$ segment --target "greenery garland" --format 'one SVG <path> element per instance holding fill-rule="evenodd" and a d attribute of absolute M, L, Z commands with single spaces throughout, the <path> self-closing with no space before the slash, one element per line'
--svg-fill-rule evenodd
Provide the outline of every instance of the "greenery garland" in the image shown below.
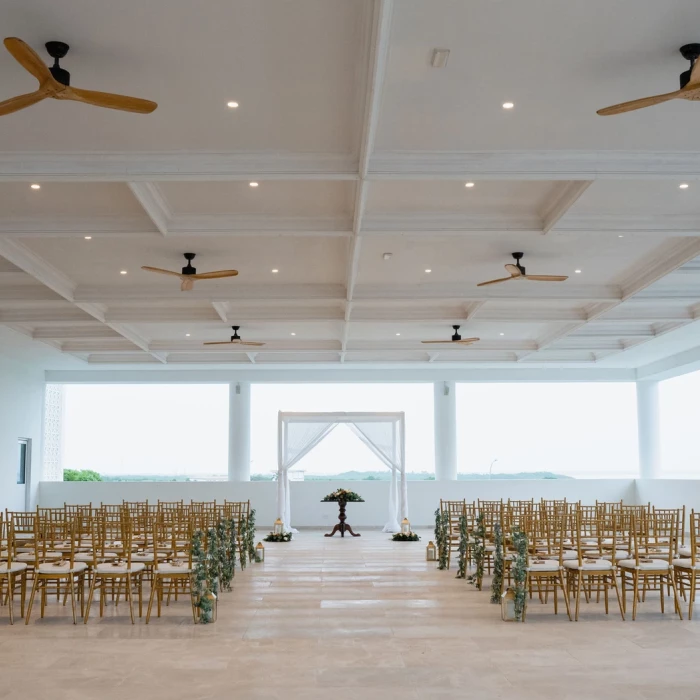
<path fill-rule="evenodd" d="M 255 519 L 256 513 L 255 509 L 251 509 L 248 516 L 246 526 L 246 538 L 244 542 L 244 546 L 247 546 L 247 551 L 248 559 L 251 563 L 255 561 L 255 542 L 256 528 Z"/>
<path fill-rule="evenodd" d="M 322 502 L 337 502 L 341 501 L 350 502 L 364 502 L 364 499 L 360 495 L 353 491 L 340 488 L 335 491 L 325 496 L 322 500 Z"/>
<path fill-rule="evenodd" d="M 193 574 L 192 585 L 193 592 L 195 599 L 195 606 L 199 611 L 199 621 L 204 624 L 210 622 L 212 618 L 212 606 L 211 599 L 205 596 L 209 589 L 207 554 L 204 549 L 203 543 L 204 535 L 201 530 L 197 530 L 193 533 L 192 540 Z"/>
<path fill-rule="evenodd" d="M 475 565 L 475 573 L 467 577 L 468 582 L 475 586 L 480 592 L 482 588 L 484 570 L 485 548 L 486 532 L 484 515 L 480 512 L 476 520 L 476 529 L 473 536 L 474 542 L 472 549 L 473 557 Z"/>
<path fill-rule="evenodd" d="M 494 573 L 492 583 L 491 603 L 500 604 L 503 590 L 504 558 L 503 560 L 503 537 L 502 528 L 500 522 L 494 522 Z"/>
<path fill-rule="evenodd" d="M 292 532 L 285 532 L 277 534 L 270 532 L 264 539 L 264 541 L 269 542 L 289 542 L 292 538 Z M 255 559 L 251 559 L 252 562 Z"/>
<path fill-rule="evenodd" d="M 207 538 L 207 554 L 206 558 L 207 564 L 209 589 L 214 595 L 218 595 L 219 591 L 219 542 L 217 529 L 213 527 L 208 529 Z"/>
<path fill-rule="evenodd" d="M 514 616 L 516 621 L 522 621 L 526 605 L 527 587 L 528 542 L 526 533 L 516 527 L 512 533 L 513 544 L 516 554 L 512 564 L 512 571 L 515 597 L 514 602 Z"/>
<path fill-rule="evenodd" d="M 442 513 L 438 507 L 435 512 L 435 541 L 438 548 L 438 570 L 443 570 L 448 568 L 449 543 L 448 539 L 449 527 L 449 513 Z"/>
<path fill-rule="evenodd" d="M 247 565 L 248 544 L 247 535 L 247 527 L 248 519 L 241 517 L 239 525 L 239 539 L 238 543 L 239 551 L 239 557 L 241 570 L 245 570 Z"/>
<path fill-rule="evenodd" d="M 467 575 L 467 557 L 468 543 L 467 520 L 465 515 L 461 515 L 459 519 L 459 545 L 458 568 L 456 578 L 461 579 L 466 579 Z"/>
<path fill-rule="evenodd" d="M 405 533 L 398 532 L 393 534 L 392 541 L 403 541 L 401 542 L 410 541 L 419 541 L 420 537 L 414 532 Z"/>
<path fill-rule="evenodd" d="M 235 568 L 235 522 L 231 519 L 220 520 L 217 526 L 217 537 L 219 545 L 219 577 L 221 590 L 227 591 L 231 591 Z"/>

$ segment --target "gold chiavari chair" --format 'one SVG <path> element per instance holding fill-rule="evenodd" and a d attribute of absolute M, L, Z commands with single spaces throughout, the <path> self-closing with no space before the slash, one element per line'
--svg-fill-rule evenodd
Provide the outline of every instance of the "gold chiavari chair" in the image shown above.
<path fill-rule="evenodd" d="M 75 561 L 75 548 L 76 534 L 73 520 L 64 513 L 60 513 L 47 518 L 36 518 L 37 530 L 36 538 L 40 545 L 35 548 L 34 579 L 24 624 L 29 624 L 32 609 L 36 593 L 40 590 L 40 617 L 44 619 L 49 584 L 55 585 L 57 596 L 60 600 L 61 585 L 65 585 L 67 594 L 71 600 L 73 624 L 77 624 L 76 613 L 76 597 L 80 600 L 81 616 L 84 610 L 84 580 L 87 564 Z M 63 543 L 63 557 L 58 559 L 50 559 L 46 557 L 47 547 L 56 547 L 58 543 Z"/>
<path fill-rule="evenodd" d="M 224 502 L 224 510 L 229 518 L 233 519 L 236 527 L 237 537 L 237 548 L 239 553 L 242 551 L 243 543 L 241 524 L 244 520 L 247 520 L 250 514 L 250 501 L 234 502 L 226 500 Z"/>
<path fill-rule="evenodd" d="M 27 567 L 26 563 L 13 561 L 14 541 L 14 534 L 12 520 L 3 519 L 0 513 L 0 539 L 6 543 L 6 549 L 3 553 L 4 562 L 0 562 L 0 601 L 7 601 L 9 612 L 10 625 L 14 625 L 14 597 L 16 588 L 19 587 L 20 597 L 20 615 L 24 617 L 26 595 Z M 7 587 L 7 593 L 4 594 L 5 583 Z"/>
<path fill-rule="evenodd" d="M 440 511 L 443 516 L 447 514 L 448 522 L 448 536 L 447 567 L 449 570 L 451 563 L 451 559 L 453 551 L 458 553 L 460 544 L 460 519 L 465 513 L 466 500 L 457 501 L 441 500 L 440 501 Z"/>
<path fill-rule="evenodd" d="M 624 611 L 616 576 L 616 570 L 614 562 L 600 558 L 595 559 L 586 557 L 585 552 L 590 545 L 590 533 L 584 524 L 584 506 L 576 514 L 572 526 L 572 533 L 576 546 L 577 559 L 563 560 L 563 565 L 567 573 L 567 589 L 569 594 L 574 593 L 576 597 L 574 621 L 578 621 L 582 591 L 588 598 L 588 592 L 591 588 L 591 584 L 595 583 L 598 590 L 602 587 L 604 593 L 605 609 L 607 615 L 609 611 L 608 598 L 609 589 L 614 588 L 616 594 L 621 616 L 624 621 Z"/>
<path fill-rule="evenodd" d="M 161 608 L 166 586 L 168 590 L 168 604 L 173 589 L 177 592 L 178 588 L 189 589 L 193 620 L 196 624 L 197 612 L 192 585 L 193 570 L 191 544 L 192 536 L 191 518 L 182 517 L 175 513 L 163 513 L 153 521 L 153 536 L 154 550 L 153 579 L 146 617 L 146 624 L 149 624 L 154 601 L 156 602 L 157 616 L 161 617 Z M 203 530 L 206 536 L 207 530 Z"/>
<path fill-rule="evenodd" d="M 99 591 L 100 605 L 100 617 L 103 617 L 105 605 L 107 601 L 107 588 L 110 584 L 113 598 L 116 583 L 117 592 L 116 602 L 118 605 L 121 588 L 124 585 L 126 599 L 128 603 L 131 623 L 135 624 L 133 602 L 134 593 L 138 595 L 139 617 L 142 617 L 143 591 L 143 574 L 145 566 L 142 562 L 132 562 L 132 548 L 131 525 L 125 510 L 121 515 L 113 519 L 105 513 L 93 524 L 92 544 L 98 550 L 93 554 L 95 562 L 83 624 L 87 624 L 95 591 Z M 118 556 L 110 561 L 98 562 L 106 555 L 115 553 L 116 549 Z"/>
<path fill-rule="evenodd" d="M 568 533 L 565 523 L 566 516 L 562 514 L 548 518 L 542 518 L 542 523 L 537 523 L 535 517 L 521 525 L 528 534 L 528 541 L 531 545 L 531 555 L 529 559 L 527 571 L 527 587 L 531 594 L 536 589 L 542 602 L 547 602 L 550 591 L 553 596 L 553 602 L 554 614 L 558 614 L 558 590 L 562 591 L 568 617 L 571 622 L 571 615 L 568 591 L 565 578 L 564 557 L 564 542 L 568 537 Z M 538 539 L 538 535 L 543 533 L 545 537 L 544 542 Z M 542 601 L 542 594 L 546 596 Z"/>
<path fill-rule="evenodd" d="M 626 611 L 626 591 L 627 583 L 631 583 L 633 598 L 632 620 L 636 618 L 641 583 L 643 592 L 656 589 L 658 584 L 661 612 L 665 612 L 665 601 L 664 584 L 672 591 L 676 610 L 682 620 L 682 612 L 674 578 L 673 556 L 678 542 L 678 518 L 676 513 L 655 517 L 653 513 L 640 523 L 634 512 L 631 516 L 631 557 L 618 563 L 621 579 L 624 606 Z M 649 531 L 655 532 L 657 537 L 663 538 L 669 543 L 665 546 L 666 551 L 660 550 L 656 542 L 649 542 Z M 652 524 L 651 519 L 657 521 Z"/>
<path fill-rule="evenodd" d="M 700 514 L 691 509 L 690 518 L 690 545 L 686 556 L 675 558 L 673 560 L 674 573 L 676 582 L 682 596 L 686 600 L 686 587 L 689 591 L 688 604 L 688 619 L 691 621 L 699 577 L 698 572 L 700 568 Z"/>

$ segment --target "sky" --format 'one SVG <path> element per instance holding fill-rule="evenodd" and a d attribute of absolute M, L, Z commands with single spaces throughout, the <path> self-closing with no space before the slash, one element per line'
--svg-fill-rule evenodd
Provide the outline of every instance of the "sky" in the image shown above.
<path fill-rule="evenodd" d="M 458 472 L 487 473 L 494 459 L 493 473 L 514 473 L 522 471 L 550 471 L 579 478 L 632 477 L 637 473 L 636 395 L 634 383 L 563 384 L 559 383 L 473 383 L 457 385 Z M 93 469 L 104 474 L 221 475 L 227 474 L 228 434 L 228 385 L 65 385 L 64 468 Z M 399 384 L 253 384 L 251 391 L 251 473 L 272 474 L 277 468 L 277 411 L 405 411 L 407 471 L 434 473 L 433 387 L 431 383 Z M 386 468 L 346 426 L 340 425 L 296 466 L 309 474 L 335 474 L 349 470 L 368 471 Z M 682 463 L 690 470 L 700 458 L 700 448 L 692 444 L 698 416 L 682 410 L 669 413 L 663 423 L 664 434 L 689 446 Z M 691 383 L 662 383 L 662 399 L 671 405 L 687 407 L 687 398 L 700 388 L 700 372 Z"/>

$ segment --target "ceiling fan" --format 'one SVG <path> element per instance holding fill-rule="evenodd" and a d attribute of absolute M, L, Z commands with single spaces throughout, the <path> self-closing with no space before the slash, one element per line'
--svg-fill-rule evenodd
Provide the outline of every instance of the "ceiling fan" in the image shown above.
<path fill-rule="evenodd" d="M 422 343 L 427 344 L 454 344 L 469 345 L 479 341 L 481 339 L 476 337 L 463 339 L 459 333 L 460 325 L 453 325 L 454 333 L 449 340 L 423 340 Z"/>
<path fill-rule="evenodd" d="M 194 281 L 199 280 L 224 278 L 238 276 L 238 270 L 222 270 L 198 274 L 196 268 L 193 267 L 191 261 L 195 258 L 196 254 L 192 253 L 184 253 L 184 256 L 187 261 L 187 265 L 182 268 L 181 272 L 177 272 L 143 265 L 141 269 L 162 274 L 179 277 L 182 281 L 181 286 L 181 291 L 189 291 L 193 289 Z"/>
<path fill-rule="evenodd" d="M 157 107 L 157 103 L 148 100 L 115 94 L 75 88 L 70 86 L 70 73 L 59 65 L 59 60 L 65 57 L 69 50 L 69 45 L 59 41 L 50 41 L 45 44 L 48 53 L 54 60 L 54 65 L 48 68 L 40 57 L 30 46 L 20 39 L 13 37 L 4 38 L 4 45 L 17 62 L 39 81 L 39 88 L 34 92 L 25 94 L 0 102 L 0 116 L 12 113 L 30 106 L 47 98 L 76 101 L 112 109 L 145 114 L 153 112 Z"/>
<path fill-rule="evenodd" d="M 690 62 L 690 68 L 680 74 L 680 89 L 673 92 L 635 100 L 611 106 L 597 111 L 597 114 L 604 116 L 618 114 L 662 103 L 674 99 L 700 100 L 700 64 L 697 60 L 700 56 L 700 43 L 686 44 L 680 48 L 680 52 L 684 58 Z"/>
<path fill-rule="evenodd" d="M 513 280 L 527 279 L 528 280 L 548 282 L 560 282 L 568 280 L 568 276 L 538 275 L 530 275 L 526 274 L 526 269 L 519 263 L 523 256 L 523 252 L 514 252 L 512 255 L 516 262 L 515 264 L 506 264 L 505 269 L 510 273 L 509 277 L 495 279 L 480 283 L 476 286 L 485 286 Z"/>
<path fill-rule="evenodd" d="M 239 326 L 235 324 L 232 328 L 234 332 L 229 341 L 218 341 L 204 342 L 203 345 L 227 345 L 231 344 L 235 345 L 252 346 L 260 347 L 265 345 L 265 342 L 247 341 L 242 340 L 238 334 Z"/>

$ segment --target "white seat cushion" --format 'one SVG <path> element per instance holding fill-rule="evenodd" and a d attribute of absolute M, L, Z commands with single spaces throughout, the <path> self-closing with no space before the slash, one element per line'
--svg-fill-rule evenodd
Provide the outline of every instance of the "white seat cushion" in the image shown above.
<path fill-rule="evenodd" d="M 678 554 L 682 557 L 690 557 L 692 553 L 691 551 L 691 547 L 687 545 L 685 545 L 678 548 Z"/>
<path fill-rule="evenodd" d="M 563 553 L 563 561 L 572 560 L 577 560 L 578 556 L 577 552 L 572 550 L 565 550 Z M 547 557 L 550 559 L 558 559 L 558 555 L 552 555 Z"/>
<path fill-rule="evenodd" d="M 700 570 L 700 563 L 696 563 L 695 567 L 693 567 L 692 562 L 690 558 L 683 558 L 679 559 L 674 559 L 672 562 L 673 566 L 689 570 L 693 569 L 697 571 Z"/>
<path fill-rule="evenodd" d="M 82 562 L 92 563 L 93 559 L 93 554 L 89 552 L 85 553 L 79 553 L 75 555 L 74 560 Z M 97 558 L 101 560 L 114 559 L 117 555 L 114 553 L 105 553 L 104 556 L 101 555 Z"/>
<path fill-rule="evenodd" d="M 17 561 L 21 561 L 29 563 L 34 563 L 35 559 L 35 555 L 34 552 L 26 552 L 19 554 L 15 557 Z M 52 551 L 47 551 L 45 554 L 41 553 L 40 558 L 45 559 L 57 560 L 62 558 L 62 554 L 60 552 Z"/>
<path fill-rule="evenodd" d="M 108 563 L 98 564 L 96 570 L 98 574 L 113 575 L 128 574 L 126 573 L 136 574 L 141 572 L 145 569 L 145 565 L 142 563 L 132 562 L 130 569 L 127 569 L 126 563 L 118 566 Z"/>
<path fill-rule="evenodd" d="M 550 560 L 545 561 L 531 561 L 528 566 L 527 571 L 532 573 L 545 572 L 559 572 L 559 565 L 558 561 Z"/>
<path fill-rule="evenodd" d="M 666 561 L 653 559 L 650 561 L 640 561 L 638 569 L 641 570 L 668 570 L 670 564 Z M 618 565 L 623 568 L 628 569 L 637 569 L 636 560 L 633 558 L 620 561 Z"/>
<path fill-rule="evenodd" d="M 180 566 L 176 566 L 170 563 L 159 563 L 157 569 L 157 573 L 161 575 L 182 574 L 187 574 L 191 573 L 191 569 L 184 564 Z"/>
<path fill-rule="evenodd" d="M 586 571 L 607 571 L 612 570 L 613 566 L 611 561 L 602 559 L 598 559 L 594 562 L 588 561 L 584 561 L 580 569 Z M 571 570 L 579 570 L 579 565 L 577 560 L 575 561 L 564 561 L 564 567 Z"/>
<path fill-rule="evenodd" d="M 614 561 L 627 560 L 630 556 L 630 552 L 623 550 L 616 550 L 614 554 Z M 603 554 L 602 558 L 609 560 L 613 559 L 613 553 Z"/>
<path fill-rule="evenodd" d="M 40 574 L 46 574 L 48 575 L 53 574 L 58 576 L 72 573 L 76 574 L 84 572 L 87 568 L 87 564 L 80 562 L 74 562 L 72 570 L 68 561 L 62 561 L 60 566 L 52 563 L 48 563 L 40 564 L 38 569 Z"/>
<path fill-rule="evenodd" d="M 10 566 L 8 571 L 8 566 L 7 562 L 0 563 L 0 575 L 10 573 L 17 573 L 26 570 L 27 565 L 24 563 L 13 561 Z"/>

